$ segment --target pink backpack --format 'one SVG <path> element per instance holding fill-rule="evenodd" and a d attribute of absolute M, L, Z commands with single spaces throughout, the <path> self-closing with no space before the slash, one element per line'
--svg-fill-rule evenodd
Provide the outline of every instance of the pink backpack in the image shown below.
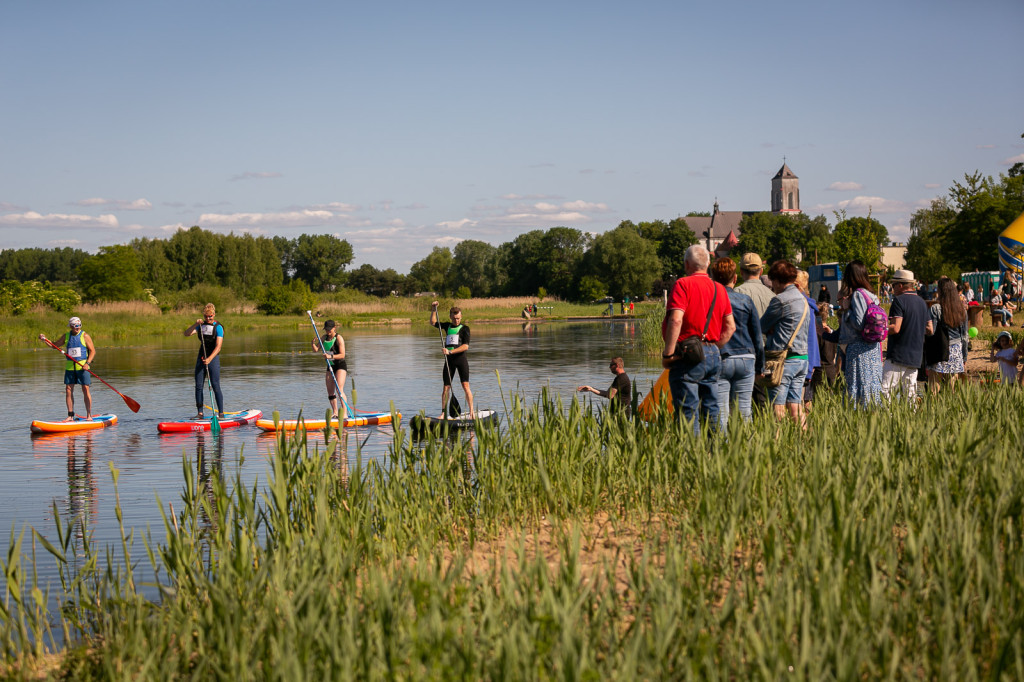
<path fill-rule="evenodd" d="M 888 332 L 888 317 L 885 311 L 866 294 L 862 290 L 858 290 L 865 298 L 868 302 L 868 306 L 864 316 L 863 325 L 861 331 L 861 337 L 864 341 L 872 343 L 879 343 L 887 338 Z"/>

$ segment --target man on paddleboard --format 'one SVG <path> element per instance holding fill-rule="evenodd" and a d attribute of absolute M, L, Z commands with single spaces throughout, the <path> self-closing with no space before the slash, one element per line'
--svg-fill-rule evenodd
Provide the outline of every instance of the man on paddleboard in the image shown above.
<path fill-rule="evenodd" d="M 220 385 L 220 367 L 219 354 L 221 350 L 224 334 L 224 328 L 215 318 L 216 314 L 215 307 L 211 302 L 204 306 L 203 317 L 184 331 L 186 337 L 200 333 L 201 343 L 194 370 L 195 378 L 195 396 L 198 413 L 196 419 L 204 419 L 204 399 L 203 392 L 205 380 L 209 377 L 215 395 L 219 417 L 224 418 L 223 398 Z"/>
<path fill-rule="evenodd" d="M 470 328 L 462 322 L 461 308 L 455 307 L 450 308 L 450 322 L 440 322 L 437 315 L 438 301 L 432 301 L 430 324 L 444 332 L 443 351 L 445 358 L 445 366 L 442 372 L 443 385 L 442 398 L 442 417 L 444 417 L 455 372 L 457 371 L 468 402 L 468 413 L 471 417 L 474 413 L 473 397 L 469 381 L 469 368 L 467 355 L 470 339 Z"/>
<path fill-rule="evenodd" d="M 590 392 L 605 398 L 609 399 L 612 409 L 620 409 L 625 411 L 628 417 L 631 410 L 631 381 L 625 372 L 623 357 L 613 357 L 610 362 L 610 370 L 615 376 L 615 380 L 606 392 L 587 385 L 578 386 L 578 392 Z"/>
<path fill-rule="evenodd" d="M 70 422 L 75 420 L 73 388 L 76 384 L 82 387 L 83 397 L 86 410 L 86 418 L 91 420 L 91 376 L 88 371 L 95 356 L 95 348 L 91 338 L 88 334 L 82 331 L 82 323 L 79 317 L 72 317 L 69 321 L 69 331 L 65 333 L 62 340 L 50 341 L 59 347 L 63 347 L 65 354 L 75 359 L 66 361 L 64 378 L 68 416 L 64 421 Z M 39 338 L 46 341 L 46 336 L 40 333 Z"/>

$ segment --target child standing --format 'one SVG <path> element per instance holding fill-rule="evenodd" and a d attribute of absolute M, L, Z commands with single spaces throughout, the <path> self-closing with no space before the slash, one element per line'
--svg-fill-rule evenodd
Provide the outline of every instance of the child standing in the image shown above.
<path fill-rule="evenodd" d="M 1003 385 L 1013 385 L 1017 380 L 1017 365 L 1020 358 L 1020 352 L 1013 347 L 1011 334 L 1007 331 L 1002 331 L 998 336 L 992 346 L 990 359 L 997 362 L 1000 370 Z"/>

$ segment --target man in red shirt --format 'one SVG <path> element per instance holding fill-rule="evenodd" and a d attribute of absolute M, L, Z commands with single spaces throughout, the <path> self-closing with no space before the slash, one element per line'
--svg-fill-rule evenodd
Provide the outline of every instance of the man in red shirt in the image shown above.
<path fill-rule="evenodd" d="M 663 366 L 669 369 L 669 382 L 676 414 L 694 422 L 694 432 L 699 434 L 698 408 L 702 419 L 713 429 L 719 424 L 719 409 L 717 395 L 717 382 L 721 367 L 720 348 L 726 344 L 736 329 L 728 294 L 723 286 L 712 281 L 707 272 L 710 260 L 708 250 L 698 244 L 687 248 L 684 259 L 686 276 L 676 281 L 670 294 L 662 327 L 664 343 Z M 704 359 L 694 364 L 678 357 L 676 344 L 691 336 L 701 337 Z"/>

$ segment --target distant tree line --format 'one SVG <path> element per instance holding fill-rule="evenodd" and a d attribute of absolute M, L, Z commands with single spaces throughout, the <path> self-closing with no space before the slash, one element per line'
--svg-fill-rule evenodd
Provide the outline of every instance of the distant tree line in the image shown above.
<path fill-rule="evenodd" d="M 593 300 L 608 296 L 657 294 L 684 272 L 683 255 L 698 239 L 684 217 L 635 223 L 627 219 L 609 231 L 596 235 L 565 226 L 527 232 L 497 246 L 478 240 L 462 240 L 454 248 L 435 247 L 404 274 L 366 264 L 348 272 L 355 253 L 347 241 L 331 235 L 302 235 L 294 239 L 213 233 L 195 226 L 165 239 L 136 239 L 128 244 L 101 247 L 96 255 L 73 248 L 0 250 L 0 281 L 23 283 L 32 281 L 72 285 L 85 301 L 130 300 L 208 285 L 223 287 L 254 300 L 269 313 L 307 306 L 313 294 L 347 287 L 380 296 L 428 291 L 463 296 L 553 295 L 568 300 Z M 1024 210 L 1024 164 L 1017 164 L 997 180 L 976 172 L 953 184 L 948 195 L 913 213 L 906 265 L 925 281 L 965 271 L 997 269 L 997 235 Z M 838 211 L 834 228 L 824 216 L 790 215 L 762 212 L 745 215 L 739 224 L 740 236 L 732 257 L 754 251 L 769 263 L 782 258 L 802 263 L 860 260 L 876 271 L 882 270 L 881 248 L 889 243 L 888 229 L 874 217 L 849 217 Z M 44 290 L 7 287 L 6 298 L 26 302 Z"/>

